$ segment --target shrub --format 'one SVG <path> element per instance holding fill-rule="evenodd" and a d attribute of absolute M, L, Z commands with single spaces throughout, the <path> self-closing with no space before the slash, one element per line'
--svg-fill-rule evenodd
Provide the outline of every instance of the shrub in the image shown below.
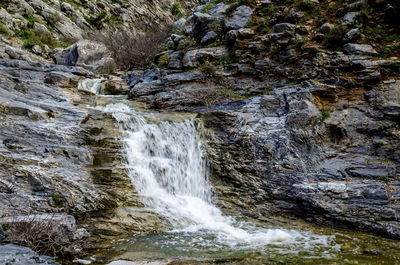
<path fill-rule="evenodd" d="M 101 29 L 103 27 L 103 23 L 107 20 L 106 15 L 107 17 L 107 13 L 104 11 L 102 12 L 101 12 L 95 16 L 91 16 L 89 17 L 85 16 L 84 18 L 85 18 L 87 22 L 97 29 Z"/>
<path fill-rule="evenodd" d="M 176 4 L 173 4 L 170 10 L 172 15 L 176 17 L 176 18 L 180 18 L 184 15 L 183 14 L 180 9 L 180 7 L 178 3 L 174 3 Z"/>
<path fill-rule="evenodd" d="M 135 35 L 126 31 L 115 30 L 100 34 L 91 36 L 91 38 L 102 43 L 109 49 L 116 64 L 120 69 L 125 70 L 133 68 L 143 68 L 150 64 L 151 58 L 158 50 L 159 45 L 162 44 L 169 34 L 169 29 L 167 29 L 158 25 L 141 25 L 143 32 Z"/>
<path fill-rule="evenodd" d="M 205 61 L 199 68 L 199 70 L 205 74 L 206 76 L 211 77 L 215 76 L 216 70 L 216 66 L 208 61 Z"/>
<path fill-rule="evenodd" d="M 342 46 L 342 40 L 347 31 L 347 27 L 343 25 L 337 25 L 331 29 L 329 33 L 326 34 L 324 39 L 322 43 L 325 47 L 329 48 L 334 49 L 338 48 Z"/>
<path fill-rule="evenodd" d="M 0 24 L 0 34 L 2 34 L 6 36 L 9 36 L 10 34 L 10 33 L 7 27 L 1 23 Z"/>
<path fill-rule="evenodd" d="M 296 7 L 297 5 L 300 9 L 305 10 L 311 10 L 315 7 L 315 3 L 310 0 L 300 0 L 296 1 Z"/>
<path fill-rule="evenodd" d="M 71 246 L 71 241 L 73 234 L 65 225 L 62 225 L 54 220 L 54 216 L 50 215 L 45 218 L 40 218 L 36 215 L 29 215 L 29 216 L 16 220 L 10 220 L 10 222 L 2 225 L 3 230 L 5 230 L 7 236 L 7 240 L 12 243 L 29 247 L 34 251 L 43 254 L 51 255 L 55 256 L 64 253 L 66 248 Z"/>
<path fill-rule="evenodd" d="M 160 67 L 164 67 L 168 65 L 170 60 L 170 56 L 167 54 L 165 54 L 161 56 L 158 59 L 158 66 Z"/>

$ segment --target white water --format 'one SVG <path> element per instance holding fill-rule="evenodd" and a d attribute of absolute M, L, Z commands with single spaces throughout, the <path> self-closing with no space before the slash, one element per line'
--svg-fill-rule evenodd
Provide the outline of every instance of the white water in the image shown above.
<path fill-rule="evenodd" d="M 102 89 L 101 84 L 105 79 L 106 78 L 91 79 L 87 78 L 80 81 L 79 80 L 78 86 L 78 90 L 86 91 L 87 92 L 97 95 L 102 93 Z"/>
<path fill-rule="evenodd" d="M 213 237 L 211 244 L 218 244 L 229 247 L 242 248 L 256 248 L 268 245 L 281 245 L 296 246 L 302 248 L 310 248 L 328 246 L 331 240 L 326 236 L 315 235 L 309 232 L 283 229 L 272 229 L 259 228 L 248 222 L 241 222 L 232 217 L 224 215 L 217 207 L 212 204 L 212 188 L 208 181 L 208 170 L 201 143 L 198 127 L 192 118 L 185 118 L 178 121 L 164 121 L 156 116 L 146 118 L 141 114 L 121 103 L 107 105 L 103 110 L 112 113 L 124 134 L 125 142 L 126 161 L 130 176 L 145 205 L 168 219 L 174 227 L 173 233 L 197 233 L 196 242 L 205 238 Z"/>

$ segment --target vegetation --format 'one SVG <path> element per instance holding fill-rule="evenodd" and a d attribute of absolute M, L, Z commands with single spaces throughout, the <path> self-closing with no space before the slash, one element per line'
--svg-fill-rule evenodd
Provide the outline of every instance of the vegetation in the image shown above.
<path fill-rule="evenodd" d="M 158 51 L 159 46 L 164 42 L 169 33 L 169 29 L 155 25 L 146 25 L 141 25 L 142 31 L 139 35 L 134 35 L 129 32 L 117 30 L 109 31 L 105 33 L 92 36 L 92 39 L 102 42 L 110 50 L 118 68 L 125 70 L 136 68 L 143 68 L 151 64 L 152 58 Z"/>
<path fill-rule="evenodd" d="M 342 40 L 348 29 L 347 30 L 347 26 L 342 25 L 338 25 L 333 28 L 326 34 L 324 39 L 322 43 L 325 47 L 333 49 L 341 48 L 342 46 Z"/>
<path fill-rule="evenodd" d="M 158 59 L 158 66 L 161 67 L 165 67 L 169 64 L 170 58 L 171 57 L 167 54 L 165 54 L 161 56 Z"/>
<path fill-rule="evenodd" d="M 174 3 L 176 4 L 173 4 L 170 10 L 171 14 L 177 18 L 181 18 L 183 15 L 183 14 L 178 3 Z"/>
<path fill-rule="evenodd" d="M 321 119 L 321 121 L 323 121 L 330 117 L 330 112 L 326 109 L 321 109 L 320 112 L 322 116 Z"/>
<path fill-rule="evenodd" d="M 69 240 L 71 233 L 66 227 L 56 223 L 51 215 L 44 220 L 35 215 L 30 216 L 22 220 L 13 220 L 7 224 L 3 224 L 2 227 L 6 232 L 8 241 L 15 244 L 26 246 L 39 253 L 55 256 L 63 253 L 67 247 L 71 247 L 71 243 Z"/>
<path fill-rule="evenodd" d="M 208 62 L 210 61 L 205 61 L 199 68 L 199 70 L 205 74 L 206 76 L 210 77 L 214 77 L 216 72 L 216 66 L 212 63 Z"/>
<path fill-rule="evenodd" d="M 87 17 L 87 16 L 84 17 L 89 24 L 90 24 L 97 29 L 101 29 L 103 27 L 103 23 L 107 20 L 107 13 L 104 11 L 99 13 L 95 16 L 91 16 Z"/>

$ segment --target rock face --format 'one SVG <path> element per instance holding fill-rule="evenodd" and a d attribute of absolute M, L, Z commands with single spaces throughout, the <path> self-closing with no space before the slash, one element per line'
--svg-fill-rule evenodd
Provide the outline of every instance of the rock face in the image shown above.
<path fill-rule="evenodd" d="M 37 63 L 14 60 L 0 60 L 0 110 L 1 114 L 0 129 L 0 224 L 22 222 L 32 215 L 44 222 L 48 219 L 72 232 L 71 240 L 81 240 L 88 236 L 86 229 L 92 235 L 87 246 L 94 244 L 102 237 L 112 236 L 114 238 L 129 234 L 162 230 L 162 221 L 158 216 L 143 209 L 138 197 L 125 170 L 121 164 L 122 160 L 120 134 L 111 115 L 103 112 L 86 108 L 90 101 L 90 95 L 79 93 L 77 86 L 82 79 L 93 76 L 84 68 L 58 65 L 44 65 Z"/>
<path fill-rule="evenodd" d="M 235 11 L 232 17 L 231 18 L 226 20 L 225 23 L 226 28 L 230 29 L 230 30 L 234 29 L 235 30 L 246 27 L 246 26 L 250 20 L 253 11 L 250 7 L 246 6 L 239 6 Z"/>
<path fill-rule="evenodd" d="M 214 136 L 209 142 L 209 158 L 212 163 L 217 189 L 225 200 L 220 203 L 224 207 L 238 207 L 244 212 L 255 217 L 273 214 L 301 216 L 307 220 L 323 224 L 329 224 L 366 230 L 379 234 L 395 238 L 400 238 L 399 200 L 400 186 L 398 175 L 400 154 L 398 150 L 399 134 L 396 128 L 396 121 L 392 115 L 382 113 L 378 106 L 381 99 L 370 97 L 370 104 L 359 100 L 365 95 L 386 93 L 388 84 L 370 91 L 360 89 L 358 93 L 332 86 L 309 83 L 302 86 L 298 86 L 276 89 L 269 95 L 253 98 L 240 111 L 232 112 L 225 111 L 205 113 L 200 115 L 206 126 L 214 132 Z M 386 99 L 384 105 L 390 105 L 390 109 L 398 108 L 400 101 L 396 98 L 400 83 L 398 81 L 390 84 L 395 96 L 393 100 Z M 238 196 L 223 197 L 223 194 L 234 194 Z M 326 107 L 329 115 L 319 110 Z"/>

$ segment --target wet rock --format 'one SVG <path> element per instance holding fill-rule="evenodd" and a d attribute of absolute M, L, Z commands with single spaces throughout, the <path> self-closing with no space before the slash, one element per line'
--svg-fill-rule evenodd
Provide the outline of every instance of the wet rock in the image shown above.
<path fill-rule="evenodd" d="M 184 67 L 196 67 L 200 65 L 202 61 L 203 62 L 207 60 L 212 61 L 221 59 L 225 57 L 229 56 L 229 52 L 227 48 L 223 47 L 217 47 L 213 48 L 207 48 L 189 51 L 186 53 L 183 59 L 183 63 Z"/>
<path fill-rule="evenodd" d="M 54 265 L 58 264 L 54 259 L 48 256 L 43 256 L 39 255 L 30 249 L 26 247 L 19 246 L 11 244 L 5 245 L 0 245 L 0 264 L 7 264 L 14 265 L 21 264 L 32 265 L 41 264 Z"/>
<path fill-rule="evenodd" d="M 226 19 L 225 22 L 225 27 L 229 30 L 235 30 L 246 27 L 250 19 L 253 12 L 253 11 L 250 7 L 246 6 L 239 6 L 235 11 L 233 15 L 230 19 Z"/>
<path fill-rule="evenodd" d="M 349 43 L 344 45 L 344 49 L 348 54 L 365 55 L 373 55 L 371 56 L 378 55 L 378 54 L 373 48 L 371 45 L 363 44 L 359 44 Z"/>

